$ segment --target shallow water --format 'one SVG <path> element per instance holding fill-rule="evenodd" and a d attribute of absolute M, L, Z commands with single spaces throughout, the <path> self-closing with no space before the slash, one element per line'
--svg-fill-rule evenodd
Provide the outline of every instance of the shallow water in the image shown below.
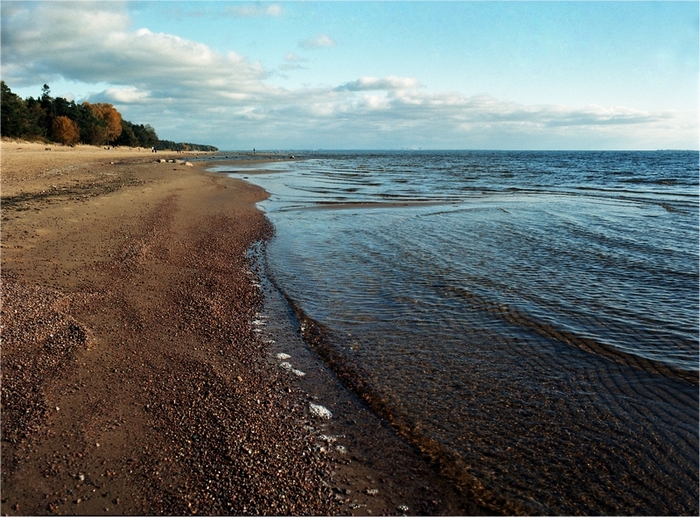
<path fill-rule="evenodd" d="M 322 324 L 332 347 L 362 381 L 354 388 L 373 392 L 369 400 L 407 436 L 453 466 L 450 474 L 469 494 L 509 513 L 697 514 L 698 503 L 698 154 L 677 152 L 533 152 L 390 152 L 382 153 L 314 153 L 299 161 L 267 165 L 264 176 L 242 168 L 237 172 L 272 193 L 263 206 L 277 230 L 267 248 L 268 267 L 277 285 L 305 315 Z"/>

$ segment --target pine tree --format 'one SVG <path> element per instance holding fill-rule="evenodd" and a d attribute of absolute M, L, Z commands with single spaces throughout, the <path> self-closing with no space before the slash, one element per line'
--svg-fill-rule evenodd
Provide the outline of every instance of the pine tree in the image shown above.
<path fill-rule="evenodd" d="M 4 136 L 14 138 L 22 136 L 26 131 L 28 116 L 27 108 L 26 104 L 18 95 L 14 94 L 4 81 L 0 81 L 1 95 L 1 110 L 0 133 Z"/>

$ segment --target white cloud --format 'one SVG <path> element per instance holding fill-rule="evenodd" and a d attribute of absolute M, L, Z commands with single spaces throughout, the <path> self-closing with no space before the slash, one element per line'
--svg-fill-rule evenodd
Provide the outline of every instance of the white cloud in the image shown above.
<path fill-rule="evenodd" d="M 311 49 L 330 47 L 335 46 L 337 43 L 331 38 L 325 34 L 321 34 L 314 38 L 310 38 L 300 41 L 299 44 L 302 48 Z"/>
<path fill-rule="evenodd" d="M 339 85 L 313 86 L 286 89 L 267 82 L 272 74 L 257 63 L 233 51 L 221 53 L 204 44 L 170 34 L 154 32 L 146 28 L 132 28 L 123 4 L 114 2 L 30 3 L 2 3 L 2 77 L 11 88 L 47 84 L 59 78 L 104 87 L 89 100 L 111 102 L 132 122 L 153 124 L 161 138 L 214 144 L 224 148 L 242 148 L 265 145 L 280 147 L 400 147 L 403 142 L 421 142 L 422 147 L 481 148 L 606 148 L 617 147 L 658 148 L 685 146 L 694 149 L 698 140 L 698 114 L 694 112 L 647 112 L 626 107 L 576 106 L 532 106 L 498 100 L 487 95 L 470 96 L 459 92 L 427 92 L 415 77 L 360 77 Z M 336 44 L 325 34 L 306 42 L 309 49 Z M 296 67 L 307 60 L 291 52 L 284 56 L 285 66 Z"/>
<path fill-rule="evenodd" d="M 3 15 L 2 38 L 3 77 L 8 84 L 19 85 L 43 83 L 61 77 L 68 80 L 96 83 L 103 82 L 130 86 L 150 93 L 155 97 L 162 95 L 185 96 L 218 96 L 220 89 L 247 90 L 258 88 L 266 73 L 262 67 L 233 52 L 221 54 L 206 45 L 169 34 L 153 32 L 145 28 L 129 31 L 129 19 L 110 2 L 76 2 L 68 7 L 65 3 L 23 4 L 29 6 L 8 20 Z"/>
<path fill-rule="evenodd" d="M 284 9 L 278 4 L 272 4 L 267 6 L 263 6 L 258 4 L 246 5 L 234 6 L 225 10 L 225 12 L 231 12 L 237 16 L 245 18 L 256 17 L 275 17 L 281 15 Z"/>
<path fill-rule="evenodd" d="M 279 70 L 286 71 L 304 69 L 308 69 L 308 67 L 300 63 L 307 63 L 308 60 L 296 54 L 290 52 L 285 55 L 284 59 L 288 63 L 284 63 L 279 66 Z"/>
<path fill-rule="evenodd" d="M 371 95 L 364 95 L 361 100 L 363 107 L 369 110 L 385 110 L 390 108 L 390 100 L 385 97 L 369 94 Z"/>
<path fill-rule="evenodd" d="M 103 93 L 104 98 L 110 103 L 131 104 L 139 103 L 147 101 L 149 97 L 149 92 L 141 91 L 134 87 L 126 87 L 124 88 L 107 88 Z"/>
<path fill-rule="evenodd" d="M 342 85 L 338 88 L 351 91 L 376 90 L 400 90 L 420 87 L 418 80 L 413 78 L 389 76 L 384 78 L 366 77 L 362 77 L 358 80 Z"/>
<path fill-rule="evenodd" d="M 288 52 L 285 56 L 284 58 L 286 61 L 295 63 L 300 62 L 304 62 L 308 61 L 307 59 L 297 55 L 297 54 L 290 52 Z"/>

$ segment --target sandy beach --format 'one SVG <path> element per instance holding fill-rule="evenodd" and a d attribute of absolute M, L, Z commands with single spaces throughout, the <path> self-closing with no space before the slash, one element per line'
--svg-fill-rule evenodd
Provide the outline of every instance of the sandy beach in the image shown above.
<path fill-rule="evenodd" d="M 318 431 L 326 425 L 309 413 L 310 394 L 271 360 L 269 346 L 261 340 L 252 325 L 263 301 L 258 279 L 245 256 L 250 244 L 270 236 L 273 229 L 254 203 L 267 197 L 264 191 L 245 182 L 205 172 L 203 164 L 167 162 L 189 158 L 185 155 L 80 146 L 75 148 L 3 141 L 2 150 L 2 514 L 352 514 L 444 513 L 464 508 L 434 481 L 430 465 L 333 379 L 321 380 L 349 410 L 328 429 L 344 433 L 343 422 L 352 422 L 354 455 L 330 448 Z"/>

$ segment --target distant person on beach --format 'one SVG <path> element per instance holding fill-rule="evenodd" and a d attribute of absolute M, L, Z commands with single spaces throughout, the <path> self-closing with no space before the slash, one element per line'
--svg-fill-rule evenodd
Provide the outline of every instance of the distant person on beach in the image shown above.
<path fill-rule="evenodd" d="M 256 153 L 256 149 L 254 147 L 253 151 L 254 155 Z"/>

